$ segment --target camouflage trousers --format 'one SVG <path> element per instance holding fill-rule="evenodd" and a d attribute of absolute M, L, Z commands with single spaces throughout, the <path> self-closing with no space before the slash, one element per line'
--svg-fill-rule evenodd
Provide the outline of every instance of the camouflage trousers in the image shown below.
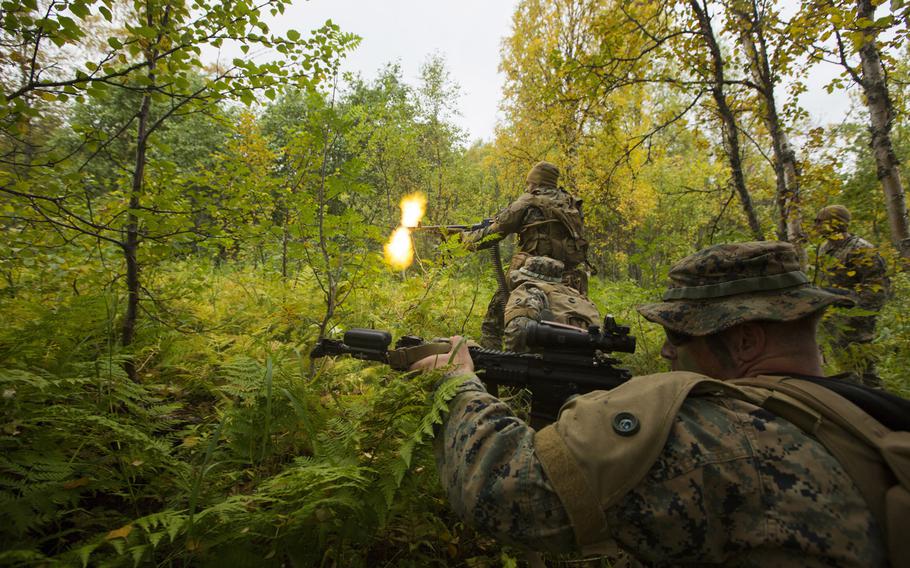
<path fill-rule="evenodd" d="M 481 325 L 481 338 L 479 342 L 482 347 L 487 349 L 502 350 L 505 331 L 504 315 L 510 292 L 497 289 L 488 306 L 487 311 Z M 562 281 L 580 292 L 583 296 L 587 297 L 588 285 L 588 274 L 577 266 L 564 271 Z M 510 264 L 509 270 L 516 270 L 522 266 L 529 255 L 525 252 L 514 255 Z"/>

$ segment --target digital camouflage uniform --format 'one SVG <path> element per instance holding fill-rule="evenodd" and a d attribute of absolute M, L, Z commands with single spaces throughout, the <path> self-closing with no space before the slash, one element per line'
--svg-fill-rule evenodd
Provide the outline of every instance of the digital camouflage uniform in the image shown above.
<path fill-rule="evenodd" d="M 636 560 L 649 565 L 718 564 L 733 566 L 883 566 L 887 561 L 880 531 L 853 481 L 824 447 L 791 423 L 747 402 L 721 396 L 687 398 L 671 423 L 670 433 L 655 462 L 636 485 L 618 497 L 603 511 L 609 538 Z M 557 493 L 543 468 L 539 434 L 512 415 L 508 406 L 487 393 L 476 377 L 468 376 L 450 404 L 450 412 L 436 440 L 437 469 L 454 508 L 465 520 L 507 542 L 554 553 L 579 550 L 576 531 L 566 509 L 572 497 Z M 671 287 L 661 303 L 644 306 L 641 312 L 648 318 L 681 332 L 705 335 L 750 319 L 790 320 L 844 301 L 842 297 L 808 287 L 793 248 L 781 242 L 718 246 L 683 260 L 671 273 Z M 608 392 L 596 391 L 574 399 L 570 407 L 593 397 L 604 402 L 599 407 L 609 408 L 607 401 L 626 385 Z M 620 462 L 601 464 L 600 470 L 624 479 L 633 465 Z M 571 433 L 577 427 L 565 410 L 552 428 Z"/>
<path fill-rule="evenodd" d="M 850 213 L 844 206 L 835 205 L 823 208 L 815 220 L 826 240 L 819 249 L 817 270 L 819 285 L 849 292 L 856 302 L 858 308 L 877 314 L 883 307 L 891 290 L 885 261 L 871 243 L 849 232 Z M 826 330 L 832 335 L 836 349 L 840 352 L 849 351 L 849 358 L 855 363 L 855 370 L 869 386 L 881 386 L 881 381 L 875 371 L 873 358 L 864 345 L 872 342 L 875 336 L 876 314 L 851 316 L 839 315 L 829 316 L 825 323 Z"/>
<path fill-rule="evenodd" d="M 494 217 L 493 223 L 484 228 L 463 233 L 462 239 L 470 248 L 477 249 L 489 247 L 513 233 L 518 235 L 517 249 L 510 262 L 509 271 L 520 269 L 528 256 L 547 256 L 563 262 L 565 266 L 563 281 L 586 295 L 587 291 L 587 274 L 584 269 L 588 243 L 583 237 L 583 219 L 580 201 L 558 186 L 559 171 L 556 166 L 547 162 L 540 162 L 533 167 L 528 175 L 526 190 L 519 198 Z M 490 303 L 482 325 L 481 345 L 487 348 L 498 349 L 502 347 L 504 307 L 508 297 L 498 290 Z"/>
<path fill-rule="evenodd" d="M 529 323 L 544 320 L 569 325 L 587 330 L 589 326 L 599 324 L 600 316 L 596 306 L 574 288 L 562 283 L 563 262 L 547 257 L 532 256 L 527 258 L 523 266 L 509 273 L 511 292 L 505 310 L 504 318 L 505 326 L 505 347 L 506 351 L 527 352 L 526 331 Z"/>

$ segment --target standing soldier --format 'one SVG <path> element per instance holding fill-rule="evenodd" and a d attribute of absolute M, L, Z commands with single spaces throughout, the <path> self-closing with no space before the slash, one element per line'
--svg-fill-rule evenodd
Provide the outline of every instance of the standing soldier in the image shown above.
<path fill-rule="evenodd" d="M 859 308 L 874 313 L 870 315 L 846 316 L 831 318 L 827 327 L 834 337 L 834 343 L 839 351 L 847 350 L 865 384 L 872 386 L 881 386 L 881 380 L 876 373 L 873 359 L 868 352 L 868 344 L 874 339 L 877 314 L 882 308 L 889 294 L 890 286 L 886 263 L 873 245 L 848 230 L 851 217 L 849 210 L 841 205 L 831 205 L 819 210 L 814 224 L 820 235 L 826 239 L 819 249 L 816 269 L 822 286 L 843 290 L 850 293 Z"/>
<path fill-rule="evenodd" d="M 509 276 L 512 291 L 505 309 L 505 347 L 506 351 L 523 352 L 528 351 L 526 332 L 529 322 L 550 321 L 572 326 L 587 330 L 590 325 L 599 325 L 600 315 L 596 305 L 574 288 L 562 282 L 564 267 L 562 262 L 548 257 L 532 256 L 526 259 L 522 267 L 511 272 Z"/>
<path fill-rule="evenodd" d="M 529 256 L 548 256 L 564 263 L 563 281 L 583 294 L 587 295 L 587 274 L 582 265 L 586 263 L 587 242 L 583 237 L 583 217 L 581 209 L 582 202 L 558 186 L 559 170 L 554 164 L 543 161 L 536 164 L 527 176 L 525 193 L 494 217 L 493 222 L 485 228 L 463 233 L 463 241 L 472 249 L 488 248 L 512 233 L 518 233 L 518 250 L 512 258 L 509 270 L 519 270 Z M 481 345 L 486 348 L 501 349 L 504 326 L 504 306 L 508 299 L 508 290 L 498 290 L 491 301 L 482 325 Z"/>

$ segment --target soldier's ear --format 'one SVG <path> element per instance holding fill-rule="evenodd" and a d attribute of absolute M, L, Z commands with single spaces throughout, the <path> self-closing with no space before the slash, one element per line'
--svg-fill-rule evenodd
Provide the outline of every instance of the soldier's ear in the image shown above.
<path fill-rule="evenodd" d="M 727 343 L 734 361 L 739 366 L 746 365 L 754 361 L 766 352 L 769 337 L 768 339 L 767 331 L 762 324 L 754 322 L 746 322 L 731 329 L 727 339 Z"/>

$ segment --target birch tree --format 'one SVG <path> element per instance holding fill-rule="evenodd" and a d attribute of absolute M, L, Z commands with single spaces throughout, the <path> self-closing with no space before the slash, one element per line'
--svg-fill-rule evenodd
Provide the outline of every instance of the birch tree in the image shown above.
<path fill-rule="evenodd" d="M 724 147 L 730 166 L 731 180 L 747 219 L 753 238 L 757 240 L 764 240 L 764 234 L 759 221 L 750 192 L 746 186 L 742 163 L 739 130 L 736 118 L 727 97 L 727 81 L 725 77 L 725 62 L 708 10 L 707 2 L 702 3 L 697 0 L 687 0 L 698 25 L 698 32 L 708 51 L 710 68 L 708 76 L 711 91 L 722 126 L 722 132 Z"/>
<path fill-rule="evenodd" d="M 776 198 L 778 210 L 778 239 L 790 241 L 797 249 L 804 266 L 807 260 L 804 245 L 806 237 L 802 229 L 800 205 L 800 176 L 796 155 L 781 117 L 775 91 L 780 82 L 780 75 L 771 62 L 768 32 L 777 19 L 774 3 L 767 0 L 733 0 L 729 5 L 733 27 L 738 29 L 738 34 L 746 55 L 752 79 L 751 85 L 759 96 L 762 118 L 771 140 L 776 181 Z"/>
<path fill-rule="evenodd" d="M 903 258 L 910 258 L 910 230 L 904 189 L 900 172 L 900 163 L 895 153 L 892 138 L 895 109 L 888 83 L 888 52 L 900 52 L 906 39 L 906 31 L 900 28 L 906 21 L 906 14 L 898 12 L 877 17 L 876 11 L 881 2 L 874 0 L 844 0 L 833 2 L 815 0 L 805 4 L 789 26 L 789 34 L 811 46 L 812 60 L 834 62 L 841 66 L 847 79 L 860 87 L 869 116 L 870 147 L 875 160 L 877 177 L 882 187 L 892 243 Z M 839 77 L 828 87 L 833 88 L 842 86 L 843 81 Z M 903 4 L 895 1 L 892 8 L 900 10 Z M 886 31 L 893 34 L 893 39 L 887 39 Z"/>

